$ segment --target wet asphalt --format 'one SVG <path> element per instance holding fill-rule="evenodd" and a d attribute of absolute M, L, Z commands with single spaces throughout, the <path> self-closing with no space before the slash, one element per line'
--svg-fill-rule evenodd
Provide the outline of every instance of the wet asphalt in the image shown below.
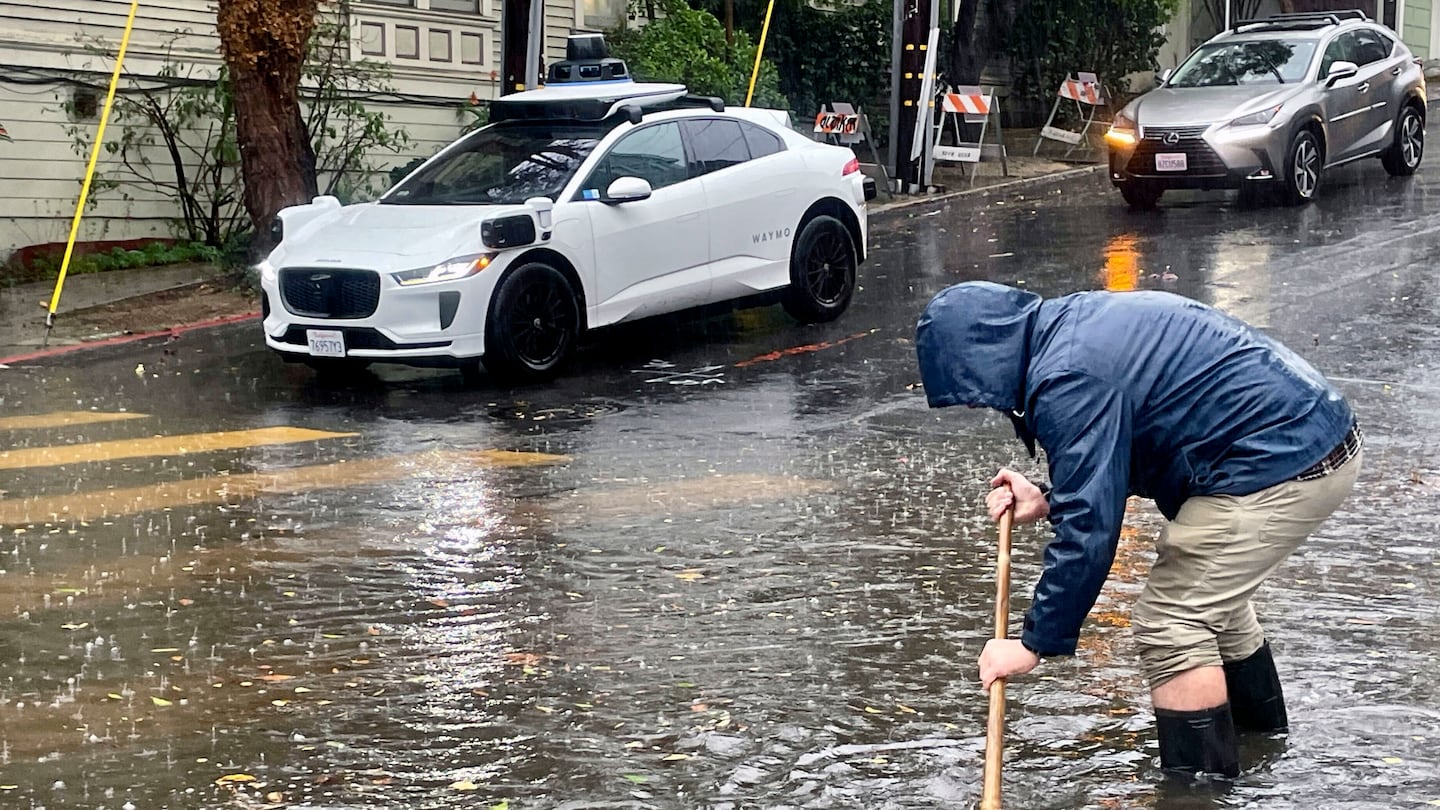
<path fill-rule="evenodd" d="M 1291 700 L 1291 735 L 1245 741 L 1246 774 L 1231 785 L 1178 786 L 1160 778 L 1148 701 L 1126 626 L 1162 520 L 1147 503 L 1132 510 L 1115 569 L 1074 660 L 1050 662 L 1010 688 L 1006 806 L 1030 808 L 1396 808 L 1440 803 L 1440 597 L 1437 343 L 1440 339 L 1440 163 L 1431 159 L 1414 179 L 1391 180 L 1374 161 L 1334 170 L 1313 206 L 1241 208 L 1232 193 L 1172 194 L 1157 213 L 1131 214 L 1101 181 L 907 208 L 877 217 L 856 303 L 837 323 L 804 328 L 775 308 L 654 320 L 591 339 L 565 378 L 527 388 L 466 387 L 457 374 L 386 366 L 339 386 L 270 357 L 252 323 L 0 371 L 0 418 L 66 412 L 127 414 L 109 421 L 61 420 L 0 430 L 0 807 L 4 807 L 823 808 L 973 807 L 980 788 L 986 702 L 973 678 L 992 612 L 994 527 L 981 514 L 985 483 L 998 465 L 1037 471 L 1000 418 L 980 411 L 926 409 L 913 359 L 913 325 L 926 300 L 950 283 L 984 278 L 1055 295 L 1083 289 L 1166 289 L 1213 304 L 1268 330 L 1338 382 L 1367 427 L 1367 467 L 1354 497 L 1265 587 L 1257 602 Z M 1017 533 L 1015 621 L 1037 574 L 1043 531 Z M 226 442 L 192 437 L 252 430 Z"/>

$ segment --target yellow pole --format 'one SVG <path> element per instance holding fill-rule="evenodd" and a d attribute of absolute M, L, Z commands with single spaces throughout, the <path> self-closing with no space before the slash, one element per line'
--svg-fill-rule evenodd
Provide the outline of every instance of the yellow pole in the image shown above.
<path fill-rule="evenodd" d="M 773 11 L 775 0 L 769 0 L 754 64 L 745 103 L 746 107 L 750 107 L 756 84 Z"/>
<path fill-rule="evenodd" d="M 117 56 L 107 96 L 99 124 L 69 235 L 60 271 L 48 310 L 46 325 L 46 342 L 53 326 L 56 312 L 86 204 L 102 146 L 106 126 L 110 117 L 125 57 L 138 8 L 139 0 L 131 0 L 129 13 Z"/>

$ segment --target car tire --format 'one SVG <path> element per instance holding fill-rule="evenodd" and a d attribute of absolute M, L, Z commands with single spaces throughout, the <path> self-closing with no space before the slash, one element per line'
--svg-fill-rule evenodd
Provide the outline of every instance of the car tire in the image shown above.
<path fill-rule="evenodd" d="M 553 378 L 572 354 L 580 329 L 580 309 L 574 289 L 565 275 L 553 266 L 538 261 L 518 267 L 504 277 L 494 293 L 486 325 L 486 344 L 482 362 L 493 378 L 506 383 L 538 381 Z"/>
<path fill-rule="evenodd" d="M 847 308 L 855 290 L 858 261 L 856 246 L 848 228 L 838 218 L 821 214 L 806 222 L 795 240 L 790 263 L 790 282 L 783 299 L 783 307 L 791 316 L 804 323 L 828 322 L 840 316 Z"/>
<path fill-rule="evenodd" d="M 1423 156 L 1425 123 L 1423 116 L 1415 106 L 1407 104 L 1401 111 L 1396 122 L 1394 144 L 1382 153 L 1381 162 L 1387 172 L 1392 176 L 1411 176 L 1416 172 Z"/>
<path fill-rule="evenodd" d="M 1156 207 L 1164 192 L 1164 189 L 1155 185 L 1140 181 L 1132 181 L 1119 186 L 1121 194 L 1130 209 L 1138 211 L 1145 211 L 1152 210 Z"/>
<path fill-rule="evenodd" d="M 1283 200 L 1290 205 L 1303 205 L 1313 200 L 1318 190 L 1323 172 L 1323 154 L 1318 137 L 1307 128 L 1296 133 L 1287 148 L 1282 186 Z"/>

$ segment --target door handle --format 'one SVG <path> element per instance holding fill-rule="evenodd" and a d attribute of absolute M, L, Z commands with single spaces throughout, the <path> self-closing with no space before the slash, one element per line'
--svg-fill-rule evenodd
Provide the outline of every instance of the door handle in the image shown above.
<path fill-rule="evenodd" d="M 1390 71 L 1392 76 L 1399 76 L 1402 72 L 1402 67 L 1396 66 Z"/>
<path fill-rule="evenodd" d="M 1356 86 L 1357 92 L 1364 93 L 1369 91 L 1370 85 L 1368 81 L 1364 82 Z"/>
<path fill-rule="evenodd" d="M 699 218 L 702 212 L 697 211 L 679 216 L 676 221 L 679 222 L 688 222 Z"/>

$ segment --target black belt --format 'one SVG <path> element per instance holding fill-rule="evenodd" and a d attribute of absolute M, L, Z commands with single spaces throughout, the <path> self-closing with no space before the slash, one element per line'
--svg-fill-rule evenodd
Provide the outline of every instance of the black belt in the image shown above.
<path fill-rule="evenodd" d="M 1304 481 L 1315 480 L 1326 476 L 1342 467 L 1359 453 L 1363 445 L 1363 434 L 1358 423 L 1354 423 L 1351 427 L 1342 441 L 1322 460 L 1296 477 L 1295 481 Z"/>

